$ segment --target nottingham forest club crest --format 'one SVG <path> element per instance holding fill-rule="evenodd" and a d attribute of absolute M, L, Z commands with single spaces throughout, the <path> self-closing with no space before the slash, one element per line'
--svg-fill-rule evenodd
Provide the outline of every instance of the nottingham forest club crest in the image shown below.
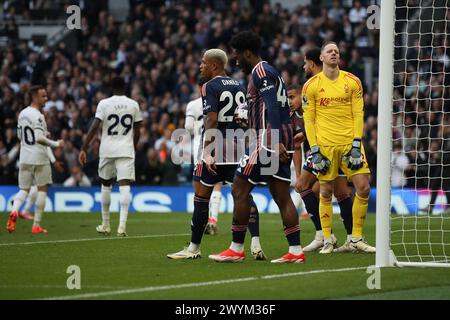
<path fill-rule="evenodd" d="M 344 89 L 345 93 L 348 94 L 349 93 L 349 89 L 348 84 L 345 84 Z"/>

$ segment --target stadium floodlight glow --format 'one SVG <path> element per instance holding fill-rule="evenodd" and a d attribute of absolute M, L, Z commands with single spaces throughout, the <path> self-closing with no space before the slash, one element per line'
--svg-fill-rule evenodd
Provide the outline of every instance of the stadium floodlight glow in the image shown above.
<path fill-rule="evenodd" d="M 395 266 L 450 267 L 450 216 L 443 213 L 444 204 L 423 212 L 424 204 L 419 194 L 427 194 L 442 187 L 442 181 L 449 178 L 444 172 L 444 167 L 450 165 L 443 160 L 450 137 L 446 135 L 445 106 L 450 103 L 450 88 L 444 79 L 450 77 L 448 68 L 450 52 L 445 45 L 445 38 L 449 32 L 450 21 L 447 13 L 450 9 L 446 0 L 422 1 L 398 0 L 394 1 L 381 1 L 380 30 L 378 130 L 377 161 L 376 236 L 376 267 Z M 396 191 L 397 195 L 404 197 L 405 205 L 409 208 L 414 208 L 414 214 L 391 213 L 391 182 L 393 170 L 404 175 L 407 169 L 405 165 L 398 167 L 395 161 L 399 156 L 413 160 L 410 164 L 416 168 L 414 176 L 402 177 L 410 182 L 408 186 L 416 189 L 415 196 L 407 198 L 408 189 L 404 182 Z M 431 183 L 434 177 L 431 171 L 440 166 L 441 174 L 438 178 L 441 183 L 440 187 Z M 441 159 L 434 162 L 430 159 L 439 152 Z M 423 175 L 420 169 L 424 166 L 428 168 L 428 174 Z M 441 123 L 431 122 L 437 117 L 441 119 Z M 427 159 L 420 159 L 420 155 L 427 155 Z M 427 181 L 425 188 L 420 184 Z"/>

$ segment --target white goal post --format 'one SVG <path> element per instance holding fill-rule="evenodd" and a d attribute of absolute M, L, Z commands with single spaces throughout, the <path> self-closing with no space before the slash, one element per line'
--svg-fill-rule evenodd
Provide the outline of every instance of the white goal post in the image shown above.
<path fill-rule="evenodd" d="M 450 0 L 381 0 L 380 24 L 378 116 L 376 225 L 376 267 L 395 266 L 450 267 L 450 216 L 443 212 L 443 208 L 450 209 L 450 203 L 444 204 L 445 192 L 443 197 L 440 188 L 444 189 L 442 181 L 449 181 L 446 159 L 450 139 L 448 135 L 450 99 L 449 95 L 450 63 L 450 42 Z M 416 170 L 409 182 L 392 189 L 393 158 L 401 153 L 404 158 L 415 159 L 408 167 Z M 424 213 L 424 198 L 429 202 L 428 197 L 433 190 L 440 195 L 441 202 L 437 201 L 438 210 L 433 210 L 434 205 Z M 396 212 L 392 208 L 392 193 L 399 198 L 410 211 L 406 212 Z M 411 124 L 411 119 L 422 117 L 441 119 L 441 123 L 429 121 L 428 127 L 418 120 Z M 416 172 L 422 167 L 428 168 L 428 175 L 422 176 Z M 431 158 L 440 151 L 441 162 L 431 162 Z M 441 176 L 436 178 L 431 172 L 440 167 Z M 440 179 L 440 187 L 430 183 L 433 178 Z M 419 152 L 428 156 L 419 164 Z M 425 188 L 419 182 L 429 181 Z M 399 172 L 405 174 L 406 166 Z M 411 104 L 417 108 L 412 111 Z"/>

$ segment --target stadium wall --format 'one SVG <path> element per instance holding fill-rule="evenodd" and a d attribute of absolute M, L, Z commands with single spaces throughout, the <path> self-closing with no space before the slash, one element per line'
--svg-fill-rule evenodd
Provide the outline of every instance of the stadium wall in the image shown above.
<path fill-rule="evenodd" d="M 173 187 L 158 187 L 132 187 L 133 198 L 130 207 L 130 212 L 193 212 L 193 207 L 192 199 L 194 194 L 192 188 L 187 186 Z M 100 205 L 101 193 L 99 187 L 50 187 L 45 210 L 47 212 L 100 212 Z M 392 211 L 399 214 L 414 214 L 418 211 L 418 207 L 423 208 L 429 203 L 431 192 L 426 189 L 419 190 L 409 189 L 392 189 Z M 267 187 L 257 187 L 252 194 L 260 212 L 267 213 L 279 213 L 278 209 Z M 11 201 L 18 190 L 17 186 L 0 186 L 0 211 L 9 212 L 11 208 Z M 226 186 L 222 190 L 223 199 L 221 205 L 221 212 L 232 212 L 233 204 L 230 187 Z M 438 196 L 433 214 L 442 213 L 445 209 L 446 198 L 441 190 Z M 118 188 L 114 187 L 111 198 L 111 212 L 119 212 L 119 195 Z M 372 188 L 370 193 L 369 212 L 375 212 L 376 189 Z M 333 201 L 334 213 L 339 213 L 339 206 Z"/>

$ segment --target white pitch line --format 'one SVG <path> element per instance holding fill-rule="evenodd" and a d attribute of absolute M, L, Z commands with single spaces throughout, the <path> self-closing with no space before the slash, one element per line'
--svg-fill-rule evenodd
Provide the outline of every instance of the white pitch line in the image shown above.
<path fill-rule="evenodd" d="M 0 243 L 0 246 L 9 246 L 24 245 L 45 244 L 64 243 L 77 242 L 90 241 L 113 240 L 138 239 L 141 238 L 155 238 L 166 237 L 187 236 L 191 234 L 189 233 L 185 233 L 183 234 L 175 234 L 153 235 L 142 235 L 138 236 L 118 237 L 110 237 L 106 236 L 102 238 L 93 238 L 71 239 L 64 240 L 44 241 L 29 242 L 15 243 Z"/>
<path fill-rule="evenodd" d="M 67 289 L 67 285 L 33 285 L 23 284 L 20 284 L 16 285 L 0 285 L 0 288 L 11 289 Z M 122 286 L 113 286 L 93 285 L 86 285 L 88 286 L 83 286 L 83 288 L 94 289 L 113 289 L 128 288 L 130 287 Z"/>
<path fill-rule="evenodd" d="M 334 272 L 341 272 L 361 270 L 366 270 L 368 267 L 355 267 L 351 268 L 331 269 L 312 270 L 310 271 L 268 275 L 264 276 L 240 278 L 194 283 L 189 283 L 176 285 L 154 286 L 122 290 L 111 291 L 73 295 L 59 296 L 46 298 L 43 300 L 63 300 L 96 298 L 100 297 L 109 296 L 129 294 L 147 292 L 167 290 L 176 289 L 207 286 L 244 282 L 289 277 Z"/>

